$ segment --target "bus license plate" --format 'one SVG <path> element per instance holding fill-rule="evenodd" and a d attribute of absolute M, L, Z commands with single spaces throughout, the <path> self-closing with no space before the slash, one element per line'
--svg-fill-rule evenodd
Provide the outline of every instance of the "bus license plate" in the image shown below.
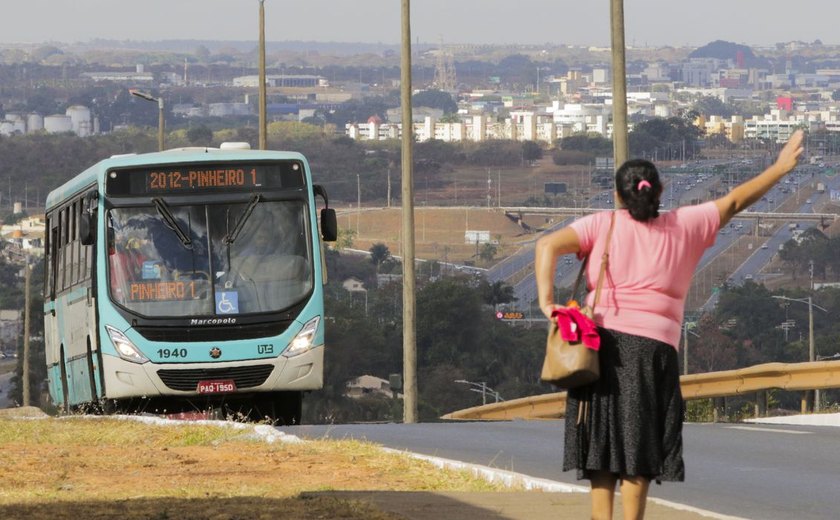
<path fill-rule="evenodd" d="M 236 386 L 234 380 L 209 380 L 205 381 L 198 381 L 197 390 L 199 394 L 221 393 L 232 392 L 236 390 Z"/>

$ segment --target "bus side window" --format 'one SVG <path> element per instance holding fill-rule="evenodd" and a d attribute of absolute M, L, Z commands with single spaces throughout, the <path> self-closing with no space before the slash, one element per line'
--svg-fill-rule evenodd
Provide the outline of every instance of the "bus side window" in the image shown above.
<path fill-rule="evenodd" d="M 83 245 L 84 256 L 84 266 L 81 267 L 84 271 L 86 280 L 91 279 L 93 276 L 92 270 L 93 266 L 93 260 L 94 248 L 93 244 Z M 85 197 L 85 203 L 81 209 L 82 212 L 86 212 L 90 214 L 89 225 L 94 227 L 93 234 L 95 235 L 96 222 L 95 199 L 90 196 Z"/>
<path fill-rule="evenodd" d="M 70 253 L 70 246 L 69 232 L 70 228 L 69 215 L 69 207 L 65 207 L 61 212 L 62 228 L 61 227 L 62 238 L 61 242 L 63 262 L 62 265 L 62 278 L 63 282 L 62 286 L 65 290 L 71 287 L 70 268 L 70 264 L 72 259 Z"/>
<path fill-rule="evenodd" d="M 62 209 L 58 211 L 58 231 L 57 252 L 56 289 L 57 294 L 58 293 L 64 290 L 65 284 L 65 271 L 64 266 L 66 254 L 66 249 L 64 245 L 66 237 L 66 216 L 65 211 Z"/>
<path fill-rule="evenodd" d="M 82 244 L 80 231 L 82 215 L 84 210 L 84 204 L 81 198 L 76 205 L 76 230 L 77 228 L 76 236 L 78 252 L 78 281 L 82 282 L 87 279 L 85 266 L 86 266 L 87 247 Z"/>
<path fill-rule="evenodd" d="M 44 270 L 44 280 L 43 293 L 45 301 L 52 299 L 52 288 L 53 272 L 54 270 L 52 264 L 54 258 L 54 254 L 52 250 L 53 241 L 51 237 L 52 225 L 52 215 L 47 215 L 45 228 L 44 247 L 45 255 Z"/>

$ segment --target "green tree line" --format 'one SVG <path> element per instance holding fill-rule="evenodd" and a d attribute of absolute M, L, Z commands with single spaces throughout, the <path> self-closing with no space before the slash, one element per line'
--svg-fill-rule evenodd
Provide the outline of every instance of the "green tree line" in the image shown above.
<path fill-rule="evenodd" d="M 506 399 L 549 392 L 553 388 L 538 381 L 545 342 L 545 327 L 517 326 L 495 319 L 495 304 L 512 301 L 512 290 L 503 284 L 491 284 L 467 275 L 428 276 L 437 270 L 433 268 L 420 272 L 416 295 L 419 414 L 422 421 L 435 420 L 445 413 L 481 404 L 482 396 L 456 380 L 483 382 Z M 370 375 L 388 380 L 390 374 L 402 374 L 402 287 L 400 283 L 387 283 L 377 287 L 374 260 L 329 251 L 328 268 L 331 280 L 327 287 L 326 312 L 328 317 L 325 358 L 326 369 L 324 389 L 308 395 L 304 401 L 304 422 L 400 421 L 402 417 L 402 401 L 389 396 L 346 397 L 348 381 L 361 375 Z M 368 295 L 346 292 L 341 283 L 350 275 L 364 281 Z M 495 398 L 487 395 L 488 402 Z"/>

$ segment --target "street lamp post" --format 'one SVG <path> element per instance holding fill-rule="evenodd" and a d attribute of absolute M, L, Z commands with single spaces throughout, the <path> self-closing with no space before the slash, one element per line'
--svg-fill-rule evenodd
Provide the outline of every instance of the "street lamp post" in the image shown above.
<path fill-rule="evenodd" d="M 486 382 L 473 382 L 465 380 L 455 380 L 454 383 L 467 384 L 474 388 L 469 388 L 470 391 L 478 392 L 482 394 L 482 405 L 487 405 L 487 396 L 489 392 L 494 398 L 496 403 L 504 400 L 498 392 L 487 386 Z"/>
<path fill-rule="evenodd" d="M 686 375 L 689 373 L 688 363 L 689 347 L 688 339 L 688 335 L 691 334 L 699 338 L 700 336 L 696 333 L 690 330 L 689 326 L 690 322 L 686 320 L 683 323 L 683 335 L 684 339 L 683 354 L 683 374 Z"/>
<path fill-rule="evenodd" d="M 259 84 L 259 99 L 258 103 L 259 117 L 259 149 L 263 150 L 267 149 L 267 98 L 266 75 L 265 35 L 265 15 L 264 0 L 259 0 Z"/>
<path fill-rule="evenodd" d="M 815 352 L 813 309 L 815 307 L 827 313 L 827 309 L 814 304 L 811 297 L 797 299 L 780 296 L 772 296 L 773 298 L 788 301 L 803 303 L 808 304 L 809 326 L 809 361 L 813 363 L 816 359 Z M 820 411 L 820 406 L 819 402 L 820 396 L 819 390 L 814 390 L 814 411 Z M 807 391 L 803 399 L 802 408 L 804 412 L 807 407 L 806 403 L 810 391 Z"/>
<path fill-rule="evenodd" d="M 164 101 L 162 97 L 155 97 L 148 93 L 134 89 L 130 89 L 129 91 L 131 95 L 135 96 L 148 101 L 157 102 L 159 111 L 158 130 L 158 143 L 159 151 L 164 151 L 164 132 L 165 128 L 164 113 Z"/>

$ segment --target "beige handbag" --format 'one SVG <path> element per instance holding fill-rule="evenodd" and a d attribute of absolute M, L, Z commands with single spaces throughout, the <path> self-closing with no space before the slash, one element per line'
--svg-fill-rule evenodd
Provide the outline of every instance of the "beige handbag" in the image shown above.
<path fill-rule="evenodd" d="M 563 339 L 556 322 L 552 320 L 550 326 L 547 341 L 545 358 L 541 374 L 541 380 L 563 388 L 573 388 L 591 383 L 598 379 L 600 374 L 598 352 L 588 347 L 581 341 L 571 342 Z M 593 319 L 595 306 L 599 303 L 600 295 L 605 275 L 609 262 L 609 249 L 615 217 L 613 212 L 602 259 L 592 307 L 586 306 L 579 311 L 588 318 Z M 577 294 L 588 260 L 588 255 L 582 265 L 574 285 L 572 293 L 572 299 Z"/>

